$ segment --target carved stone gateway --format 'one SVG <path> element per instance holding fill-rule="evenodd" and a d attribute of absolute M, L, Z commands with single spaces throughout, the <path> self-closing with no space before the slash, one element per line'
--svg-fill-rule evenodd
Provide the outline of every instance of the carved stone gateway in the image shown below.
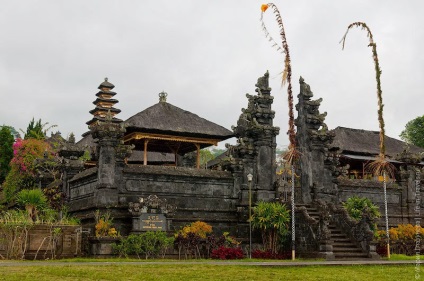
<path fill-rule="evenodd" d="M 300 79 L 300 86 L 299 103 L 295 106 L 298 112 L 298 116 L 295 122 L 297 129 L 296 139 L 300 152 L 300 165 L 302 200 L 303 203 L 310 203 L 315 199 L 322 199 L 326 201 L 337 202 L 338 200 L 337 178 L 340 174 L 339 168 L 337 168 L 338 158 L 336 151 L 330 151 L 329 146 L 333 140 L 334 134 L 328 130 L 327 126 L 324 122 L 327 112 L 319 113 L 319 106 L 323 99 L 311 100 L 313 94 L 309 85 L 305 83 L 302 77 Z"/>
<path fill-rule="evenodd" d="M 171 220 L 167 217 L 171 218 L 176 208 L 172 205 L 168 204 L 166 199 L 161 199 L 155 195 L 151 195 L 146 198 L 140 197 L 138 202 L 129 202 L 129 210 L 133 217 L 132 220 L 132 233 L 136 233 L 148 231 L 168 231 L 170 228 Z"/>

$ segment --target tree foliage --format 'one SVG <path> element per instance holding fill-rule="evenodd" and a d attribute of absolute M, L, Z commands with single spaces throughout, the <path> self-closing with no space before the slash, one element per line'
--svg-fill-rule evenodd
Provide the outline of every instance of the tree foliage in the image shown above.
<path fill-rule="evenodd" d="M 11 128 L 7 126 L 2 126 L 0 130 L 0 185 L 4 181 L 6 177 L 10 170 L 10 161 L 12 160 L 13 156 L 13 148 L 14 138 L 12 134 Z"/>
<path fill-rule="evenodd" d="M 44 140 L 32 139 L 24 140 L 18 139 L 13 146 L 13 152 L 14 156 L 10 162 L 11 169 L 6 178 L 3 185 L 3 190 L 6 201 L 11 201 L 18 191 L 25 188 L 32 189 L 36 184 L 36 165 L 35 160 L 38 158 L 43 158 L 45 152 L 51 158 L 51 148 Z"/>
<path fill-rule="evenodd" d="M 17 195 L 17 202 L 20 206 L 25 208 L 29 216 L 32 221 L 36 221 L 38 218 L 38 212 L 43 209 L 47 207 L 47 199 L 45 195 L 43 193 L 41 189 L 22 189 Z"/>
<path fill-rule="evenodd" d="M 44 123 L 43 124 L 40 118 L 38 121 L 34 121 L 34 117 L 30 122 L 27 127 L 26 132 L 24 132 L 24 139 L 36 139 L 41 140 L 46 138 L 46 137 L 47 132 L 52 128 L 57 126 L 55 125 L 48 126 L 49 124 L 48 122 Z"/>
<path fill-rule="evenodd" d="M 424 148 L 424 115 L 416 118 L 410 121 L 406 124 L 405 128 L 406 129 L 401 132 L 400 137 L 407 142 L 423 148 Z"/>

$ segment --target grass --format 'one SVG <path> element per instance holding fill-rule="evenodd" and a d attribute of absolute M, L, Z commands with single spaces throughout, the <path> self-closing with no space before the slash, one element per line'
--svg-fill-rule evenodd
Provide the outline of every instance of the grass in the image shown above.
<path fill-rule="evenodd" d="M 417 255 L 409 256 L 402 254 L 391 254 L 390 261 L 408 260 L 415 260 L 417 259 Z M 419 260 L 424 261 L 424 255 L 420 255 L 420 256 Z M 383 260 L 388 260 L 387 258 L 383 258 Z"/>
<path fill-rule="evenodd" d="M 244 265 L 225 265 L 191 264 L 187 265 L 163 264 L 132 264 L 85 265 L 68 263 L 70 264 L 57 266 L 25 265 L 0 267 L 1 280 L 56 280 L 66 281 L 71 280 L 171 280 L 229 280 L 234 281 L 241 280 L 245 281 L 256 280 L 321 280 L 330 281 L 334 280 L 341 281 L 347 280 L 351 281 L 360 280 L 414 280 L 415 272 L 414 265 L 394 266 L 319 266 L 297 267 L 264 267 Z"/>
<path fill-rule="evenodd" d="M 6 266 L 1 266 L 4 261 L 0 261 L 0 272 L 1 280 L 35 280 L 39 281 L 48 280 L 62 281 L 73 280 L 179 280 L 229 280 L 234 281 L 241 280 L 245 281 L 256 280 L 335 280 L 340 281 L 371 280 L 415 280 L 415 264 L 401 265 L 371 265 L 321 266 L 317 265 L 303 266 L 265 266 L 249 265 L 249 262 L 281 262 L 290 263 L 292 260 L 284 260 L 244 259 L 235 261 L 245 263 L 241 265 L 228 264 L 222 265 L 205 264 L 205 262 L 215 261 L 219 260 L 181 260 L 179 264 L 171 263 L 179 260 L 168 259 L 144 260 L 146 259 L 122 258 L 99 259 L 93 258 L 75 258 L 71 259 L 32 262 L 24 261 L 12 261 L 13 263 Z M 390 260 L 415 260 L 416 256 L 393 254 Z M 299 260 L 295 262 L 314 262 L 323 260 Z M 108 264 L 101 263 L 93 265 L 93 262 L 108 262 Z M 419 257 L 424 261 L 424 256 Z M 183 264 L 187 261 L 191 264 Z M 159 262 L 153 264 L 150 262 Z"/>

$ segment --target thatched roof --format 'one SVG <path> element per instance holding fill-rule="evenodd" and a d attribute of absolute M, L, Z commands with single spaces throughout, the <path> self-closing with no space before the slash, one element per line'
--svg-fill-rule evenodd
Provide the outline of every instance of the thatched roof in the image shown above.
<path fill-rule="evenodd" d="M 190 112 L 179 108 L 166 102 L 160 102 L 142 111 L 131 117 L 124 122 L 127 127 L 127 133 L 132 132 L 144 132 L 166 134 L 205 138 L 211 138 L 223 140 L 233 137 L 233 132 L 223 127 L 198 116 Z"/>
<path fill-rule="evenodd" d="M 94 147 L 98 145 L 94 142 L 94 141 L 90 131 L 87 131 L 81 136 L 84 137 L 75 144 L 81 148 L 81 149 L 85 149 L 89 147 Z"/>
<path fill-rule="evenodd" d="M 379 131 L 371 131 L 341 127 L 338 127 L 332 131 L 335 133 L 335 137 L 331 147 L 338 147 L 342 153 L 349 153 L 359 155 L 379 155 Z M 385 135 L 386 155 L 393 158 L 394 157 L 405 149 L 407 145 L 405 142 L 386 136 Z M 414 145 L 409 145 L 409 151 L 412 153 L 423 153 L 424 149 L 418 147 Z"/>

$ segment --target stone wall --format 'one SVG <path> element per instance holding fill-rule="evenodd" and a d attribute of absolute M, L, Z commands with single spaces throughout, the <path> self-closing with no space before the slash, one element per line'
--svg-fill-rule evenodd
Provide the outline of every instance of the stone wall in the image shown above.
<path fill-rule="evenodd" d="M 70 211 L 82 219 L 84 224 L 89 227 L 94 224 L 93 216 L 95 209 L 109 210 L 114 218 L 115 223 L 123 234 L 129 233 L 131 229 L 131 215 L 128 208 L 130 202 L 138 202 L 140 197 L 146 198 L 150 195 L 155 195 L 162 199 L 166 199 L 168 203 L 176 207 L 176 212 L 168 219 L 171 221 L 169 230 L 173 231 L 186 224 L 199 220 L 209 223 L 214 227 L 214 231 L 229 231 L 236 234 L 238 230 L 236 228 L 238 221 L 237 206 L 240 194 L 240 188 L 234 184 L 234 178 L 230 172 L 179 167 L 131 165 L 122 167 L 120 172 L 122 176 L 121 184 L 112 189 L 102 188 L 97 185 L 97 171 L 95 167 L 81 173 L 70 182 L 70 197 L 69 207 Z M 111 201 L 110 198 L 116 198 L 116 201 Z"/>
<path fill-rule="evenodd" d="M 378 205 L 382 216 L 379 221 L 378 224 L 380 228 L 384 228 L 385 223 L 384 212 L 384 206 L 383 183 L 372 180 L 365 180 L 361 179 L 357 180 L 348 179 L 344 179 L 339 181 L 339 197 L 341 202 L 345 202 L 349 197 L 356 196 L 369 198 L 374 204 Z M 395 183 L 389 183 L 387 186 L 387 199 L 388 207 L 389 227 L 395 227 L 399 224 L 403 224 L 408 223 L 415 224 L 414 219 L 414 214 L 409 212 L 406 205 L 402 187 Z"/>

